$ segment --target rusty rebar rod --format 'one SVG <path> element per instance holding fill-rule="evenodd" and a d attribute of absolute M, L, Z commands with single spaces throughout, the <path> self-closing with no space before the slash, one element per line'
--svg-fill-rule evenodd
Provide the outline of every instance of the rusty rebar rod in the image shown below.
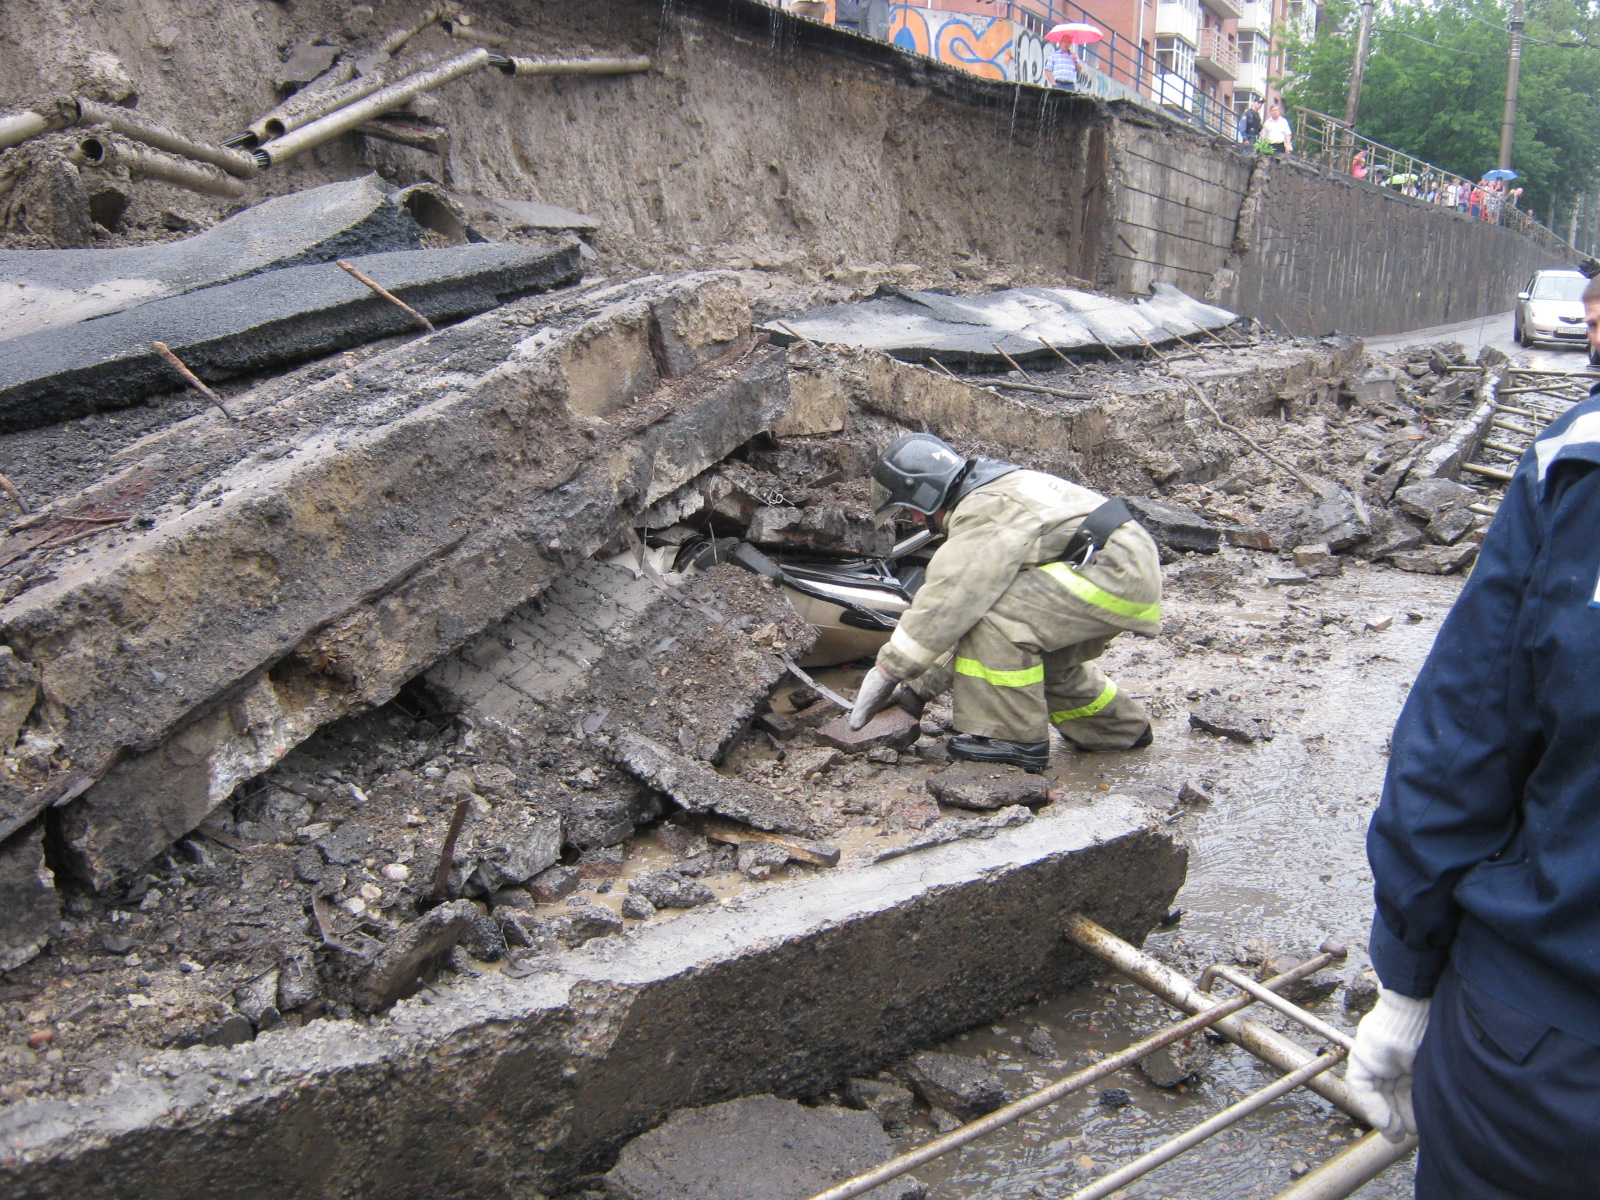
<path fill-rule="evenodd" d="M 1343 1061 L 1347 1052 L 1341 1048 L 1317 1056 L 1308 1063 L 1268 1086 L 1255 1092 L 1204 1121 L 1073 1194 L 1069 1200 L 1100 1200 L 1232 1125 Z"/>
<path fill-rule="evenodd" d="M 1015 359 L 1003 350 L 997 342 L 991 342 L 992 346 L 998 354 L 1000 354 L 1011 367 L 1024 377 L 1022 378 L 1031 383 L 1032 377 Z"/>
<path fill-rule="evenodd" d="M 337 265 L 382 298 L 398 308 L 406 314 L 421 328 L 429 333 L 436 332 L 433 324 L 422 314 L 347 261 L 335 260 Z"/>
<path fill-rule="evenodd" d="M 1235 969 L 1221 963 L 1207 967 L 1200 980 L 1200 990 L 1210 992 L 1212 979 L 1221 978 L 1242 991 L 1252 994 L 1258 1000 L 1331 1042 L 1349 1051 L 1355 1043 L 1350 1036 L 1265 988 L 1259 981 L 1251 979 Z"/>
<path fill-rule="evenodd" d="M 1415 1135 L 1408 1135 L 1399 1143 L 1393 1143 L 1376 1130 L 1354 1143 L 1279 1193 L 1273 1200 L 1343 1200 L 1380 1173 L 1412 1152 L 1419 1142 Z"/>
<path fill-rule="evenodd" d="M 1126 364 L 1127 360 L 1112 346 L 1102 338 L 1091 330 L 1091 334 L 1100 345 L 1111 354 L 1114 359 L 1119 363 Z"/>
<path fill-rule="evenodd" d="M 901 1155 L 879 1166 L 813 1196 L 809 1200 L 850 1200 L 929 1161 L 1050 1104 L 1134 1063 L 1156 1050 L 1213 1025 L 1257 1001 L 1245 993 L 1182 1020 L 1094 1064 Z M 1278 988 L 1305 977 L 1338 960 L 1342 955 L 1326 952 L 1264 983 L 1266 988 Z"/>
<path fill-rule="evenodd" d="M 470 808 L 470 800 L 464 799 L 458 802 L 452 814 L 451 821 L 441 848 L 439 860 L 434 872 L 429 895 L 431 900 L 442 901 L 447 893 L 449 874 L 453 861 L 455 847 Z"/>
<path fill-rule="evenodd" d="M 1078 375 L 1086 374 L 1085 370 L 1075 362 L 1057 347 L 1042 335 L 1037 335 L 1040 343 L 1053 352 Z"/>
<path fill-rule="evenodd" d="M 187 385 L 213 404 L 231 421 L 238 421 L 237 417 L 229 411 L 219 396 L 194 374 L 165 343 L 158 341 L 152 343 L 152 347 L 181 377 Z"/>
<path fill-rule="evenodd" d="M 19 489 L 4 475 L 0 473 L 0 488 L 24 514 L 28 514 L 32 511 Z"/>

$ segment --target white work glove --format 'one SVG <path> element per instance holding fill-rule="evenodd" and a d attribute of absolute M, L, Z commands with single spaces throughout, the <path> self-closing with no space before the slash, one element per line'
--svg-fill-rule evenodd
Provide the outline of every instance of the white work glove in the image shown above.
<path fill-rule="evenodd" d="M 1417 1132 L 1412 1103 L 1412 1088 L 1416 1057 L 1428 1023 L 1430 1000 L 1410 998 L 1384 989 L 1375 1008 L 1360 1021 L 1345 1073 L 1346 1084 L 1370 1124 L 1392 1142 L 1399 1143 L 1407 1135 Z"/>
<path fill-rule="evenodd" d="M 897 681 L 875 665 L 869 671 L 860 685 L 850 717 L 850 729 L 859 730 L 878 712 L 888 704 Z"/>

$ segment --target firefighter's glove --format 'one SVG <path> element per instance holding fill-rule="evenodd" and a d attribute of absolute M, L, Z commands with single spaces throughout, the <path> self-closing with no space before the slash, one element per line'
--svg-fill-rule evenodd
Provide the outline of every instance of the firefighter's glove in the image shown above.
<path fill-rule="evenodd" d="M 875 665 L 864 678 L 859 688 L 850 717 L 850 729 L 859 730 L 878 712 L 888 704 L 898 681 Z"/>
<path fill-rule="evenodd" d="M 1407 1135 L 1417 1132 L 1411 1097 L 1416 1057 L 1427 1026 L 1430 1000 L 1408 998 L 1385 988 L 1373 1010 L 1360 1022 L 1344 1076 L 1354 1099 L 1372 1127 L 1382 1132 L 1389 1141 L 1399 1143 Z"/>

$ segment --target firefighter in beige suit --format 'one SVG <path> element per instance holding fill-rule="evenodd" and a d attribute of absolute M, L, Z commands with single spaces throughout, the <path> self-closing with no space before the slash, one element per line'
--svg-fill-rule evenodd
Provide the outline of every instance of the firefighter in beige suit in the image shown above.
<path fill-rule="evenodd" d="M 1081 750 L 1124 750 L 1150 744 L 1149 715 L 1092 664 L 1119 632 L 1153 635 L 1160 631 L 1160 567 L 1156 546 L 1123 505 L 1055 476 L 984 458 L 967 460 L 932 434 L 910 434 L 893 442 L 872 469 L 879 520 L 909 511 L 948 535 L 928 565 L 926 580 L 861 686 L 851 718 L 856 729 L 892 700 L 903 697 L 911 707 L 953 685 L 955 736 L 948 746 L 954 757 L 1042 770 L 1048 762 L 1050 726 Z"/>

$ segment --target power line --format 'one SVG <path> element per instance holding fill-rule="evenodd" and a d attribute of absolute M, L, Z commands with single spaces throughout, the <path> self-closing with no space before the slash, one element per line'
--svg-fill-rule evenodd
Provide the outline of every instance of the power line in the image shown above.
<path fill-rule="evenodd" d="M 1490 52 L 1472 50 L 1464 48 L 1444 45 L 1391 27 L 1381 29 L 1377 32 L 1386 35 L 1391 34 L 1407 38 L 1411 40 L 1456 54 L 1468 54 L 1482 57 L 1488 56 Z"/>

